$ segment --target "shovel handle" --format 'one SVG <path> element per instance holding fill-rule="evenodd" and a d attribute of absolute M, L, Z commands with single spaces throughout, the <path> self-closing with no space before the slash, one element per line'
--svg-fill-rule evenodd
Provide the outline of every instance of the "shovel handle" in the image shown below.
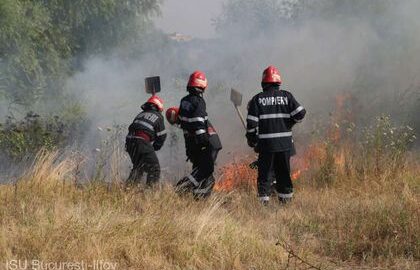
<path fill-rule="evenodd" d="M 239 106 L 234 105 L 235 108 L 238 114 L 243 125 L 246 131 L 246 123 L 244 118 L 241 112 L 238 107 Z"/>
<path fill-rule="evenodd" d="M 243 125 L 245 130 L 247 130 L 246 123 L 244 118 L 238 106 L 234 105 L 235 108 Z M 256 161 L 252 163 L 251 162 L 250 166 L 252 169 L 256 169 L 258 166 L 258 162 Z"/>

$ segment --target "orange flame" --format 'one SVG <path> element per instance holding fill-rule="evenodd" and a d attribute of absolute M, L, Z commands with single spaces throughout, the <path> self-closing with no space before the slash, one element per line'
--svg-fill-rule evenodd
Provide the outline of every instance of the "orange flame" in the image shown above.
<path fill-rule="evenodd" d="M 291 179 L 294 181 L 296 181 L 300 176 L 302 172 L 300 171 L 302 170 L 297 169 L 299 170 L 294 171 L 291 175 Z"/>
<path fill-rule="evenodd" d="M 214 190 L 217 191 L 231 191 L 235 189 L 252 189 L 256 187 L 257 179 L 257 170 L 249 168 L 249 162 L 244 160 L 238 163 L 232 163 L 225 166 L 221 169 L 221 175 L 215 185 Z M 299 169 L 292 172 L 291 177 L 294 182 L 299 179 L 303 171 Z"/>
<path fill-rule="evenodd" d="M 217 191 L 230 191 L 237 188 L 251 188 L 256 185 L 256 170 L 254 170 L 249 167 L 248 162 L 243 161 L 239 163 L 232 163 L 227 165 L 222 168 L 221 173 L 219 180 L 215 185 L 214 189 Z"/>
<path fill-rule="evenodd" d="M 221 169 L 221 175 L 214 188 L 217 191 L 229 191 L 240 188 L 255 188 L 257 180 L 257 170 L 249 168 L 249 159 L 236 163 L 232 163 L 225 166 Z M 292 158 L 292 166 L 298 169 L 292 171 L 291 176 L 292 180 L 295 181 L 302 177 L 302 174 L 310 169 L 321 165 L 327 158 L 327 144 L 318 141 L 311 144 L 307 145 L 303 153 Z M 336 145 L 343 143 L 343 137 L 341 133 L 342 127 L 339 125 L 344 121 L 351 122 L 353 118 L 352 112 L 348 108 L 352 101 L 352 97 L 349 93 L 344 93 L 336 96 L 334 113 L 331 118 L 330 128 L 328 129 L 327 134 L 329 141 Z M 343 170 L 345 162 L 345 154 L 346 148 L 340 147 L 340 151 L 334 154 L 334 160 L 337 168 Z M 349 147 L 347 147 L 347 151 L 351 151 Z"/>

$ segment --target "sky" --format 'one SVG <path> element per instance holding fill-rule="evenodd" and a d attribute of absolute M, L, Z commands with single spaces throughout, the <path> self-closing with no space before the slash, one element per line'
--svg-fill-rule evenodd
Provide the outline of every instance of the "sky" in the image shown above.
<path fill-rule="evenodd" d="M 162 16 L 155 21 L 157 27 L 168 33 L 178 32 L 179 33 L 192 36 L 198 38 L 211 38 L 215 36 L 215 32 L 212 23 L 212 19 L 216 17 L 220 14 L 224 0 L 164 0 L 164 3 L 162 7 Z"/>

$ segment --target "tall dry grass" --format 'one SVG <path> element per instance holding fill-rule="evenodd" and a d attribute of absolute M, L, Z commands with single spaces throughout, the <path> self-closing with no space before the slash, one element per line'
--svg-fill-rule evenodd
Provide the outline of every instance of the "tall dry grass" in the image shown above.
<path fill-rule="evenodd" d="M 0 263 L 16 259 L 36 259 L 47 262 L 65 262 L 102 260 L 117 263 L 117 269 L 308 269 L 309 264 L 318 269 L 419 269 L 420 241 L 419 203 L 420 187 L 419 166 L 414 159 L 404 161 L 404 170 L 396 174 L 384 171 L 380 175 L 372 174 L 359 178 L 349 153 L 345 155 L 353 169 L 345 170 L 326 161 L 311 171 L 305 172 L 297 183 L 296 197 L 292 204 L 283 207 L 272 201 L 268 207 L 261 206 L 257 200 L 254 190 L 245 189 L 235 190 L 229 193 L 216 193 L 209 200 L 197 201 L 190 197 L 178 197 L 168 184 L 153 190 L 141 188 L 128 190 L 116 180 L 111 183 L 95 181 L 82 185 L 73 183 L 73 174 L 78 165 L 73 158 L 59 159 L 57 153 L 41 152 L 33 167 L 15 184 L 0 185 Z M 324 184 L 321 173 L 334 171 L 334 180 Z M 335 167 L 326 170 L 325 166 Z M 2 270 L 6 264 L 0 264 Z"/>

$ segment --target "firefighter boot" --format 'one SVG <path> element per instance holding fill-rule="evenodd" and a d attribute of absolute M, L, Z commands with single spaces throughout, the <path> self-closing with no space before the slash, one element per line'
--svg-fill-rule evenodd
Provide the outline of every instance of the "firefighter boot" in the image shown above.
<path fill-rule="evenodd" d="M 289 192 L 291 193 L 278 193 L 278 197 L 280 204 L 288 204 L 292 201 L 293 197 L 293 192 Z"/>
<path fill-rule="evenodd" d="M 179 194 L 185 194 L 190 192 L 197 187 L 196 186 L 193 182 L 192 182 L 188 176 L 186 176 L 177 182 L 175 186 L 175 192 Z"/>
<path fill-rule="evenodd" d="M 268 206 L 270 198 L 269 196 L 261 196 L 260 195 L 259 200 L 263 206 Z"/>
<path fill-rule="evenodd" d="M 215 184 L 215 180 L 212 174 L 211 176 L 210 176 L 201 182 L 199 186 L 193 190 L 194 197 L 197 199 L 204 198 L 206 198 L 210 196 L 212 191 Z"/>

